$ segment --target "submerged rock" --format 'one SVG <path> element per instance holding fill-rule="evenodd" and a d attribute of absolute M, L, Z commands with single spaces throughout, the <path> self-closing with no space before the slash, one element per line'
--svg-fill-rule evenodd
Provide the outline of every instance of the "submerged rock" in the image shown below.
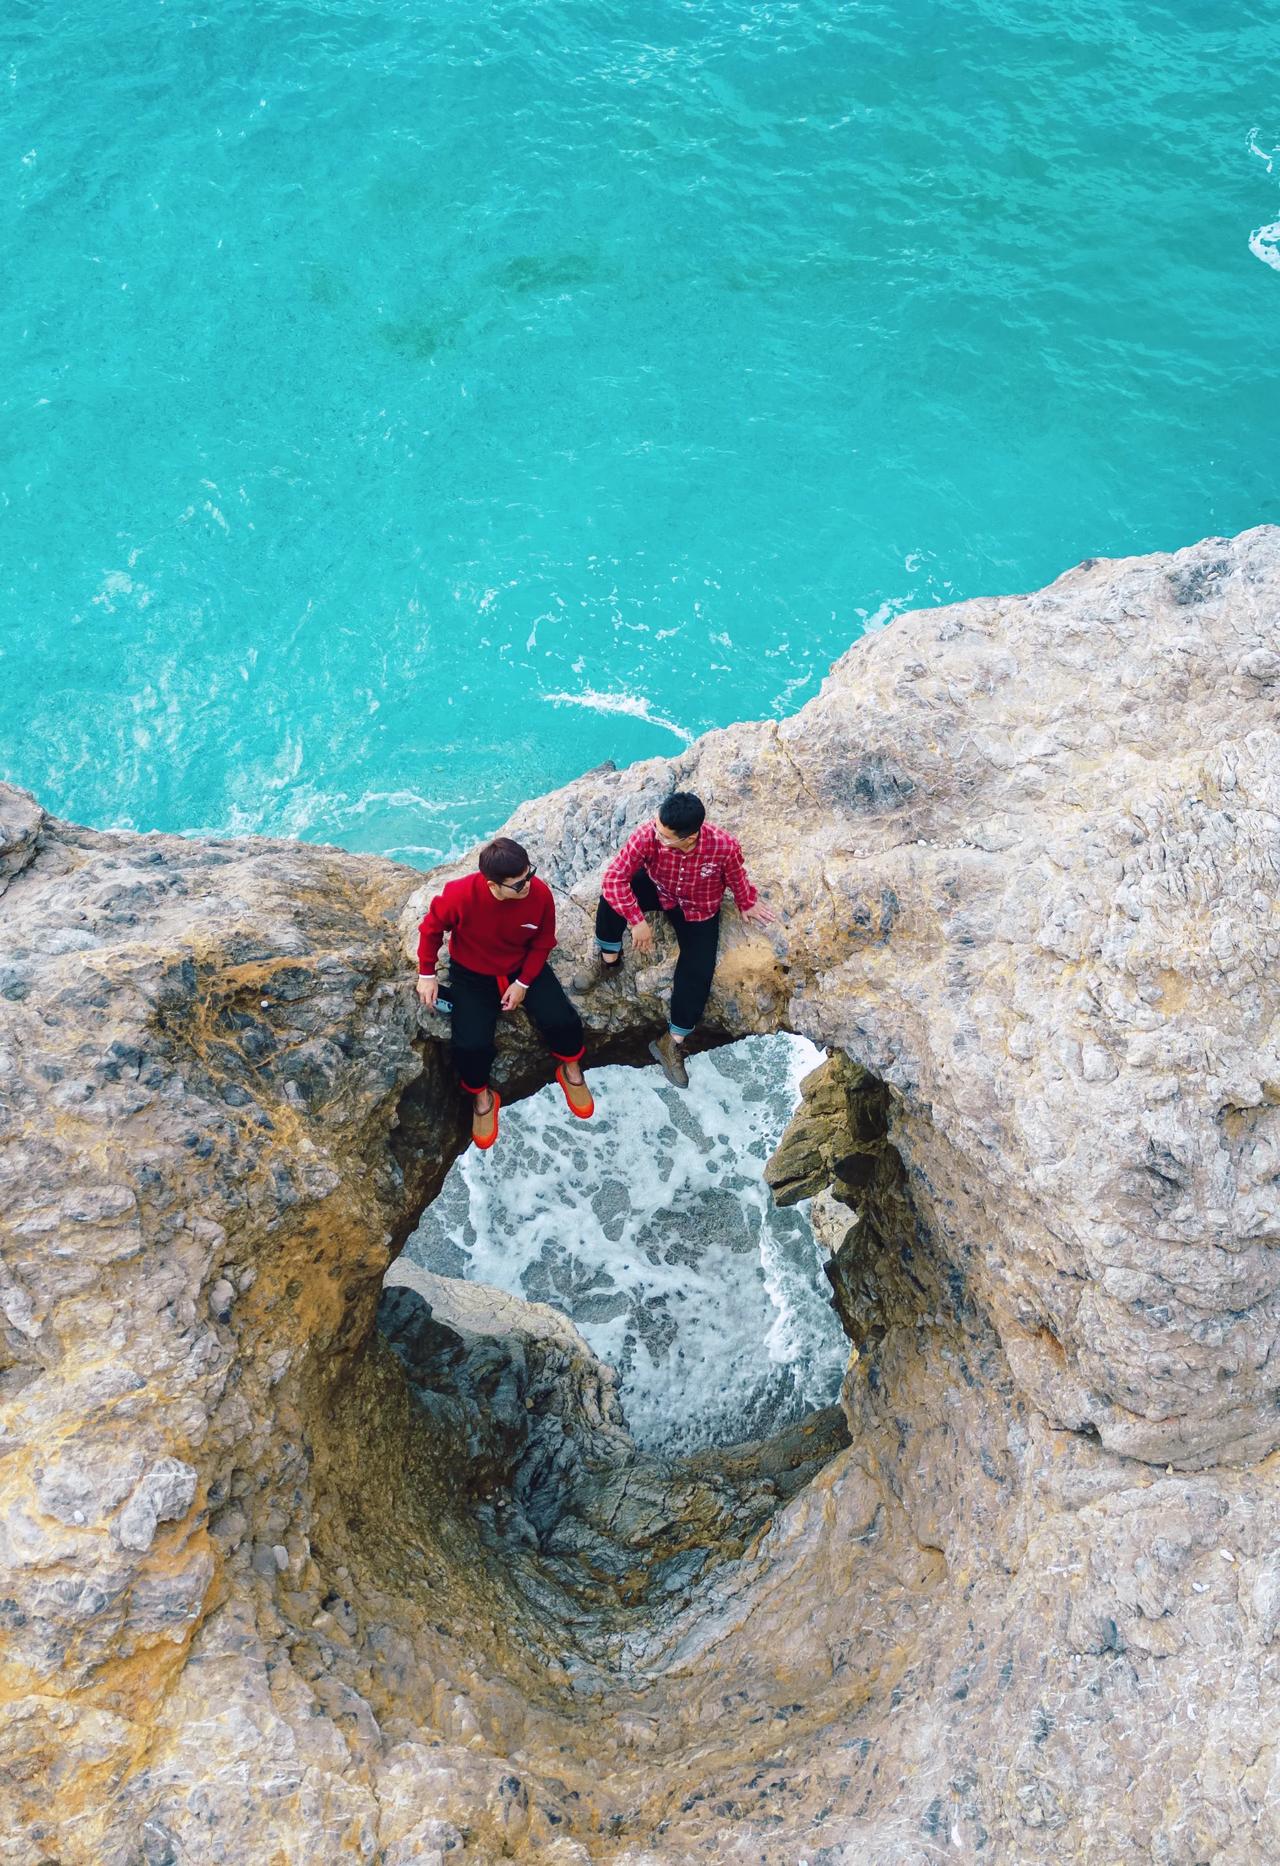
<path fill-rule="evenodd" d="M 562 897 L 563 974 L 586 956 L 600 861 L 671 787 L 696 788 L 734 829 L 785 926 L 770 936 L 731 915 L 704 1043 L 792 1028 L 831 1050 L 771 1170 L 781 1197 L 821 1196 L 836 1304 L 853 1343 L 840 1433 L 672 1463 L 636 1456 L 599 1369 L 558 1319 L 381 1295 L 383 1275 L 467 1138 L 438 1019 L 417 1015 L 406 959 L 430 882 L 390 864 L 297 845 L 94 833 L 54 821 L 21 793 L 0 789 L 0 1609 L 0 1860 L 9 1866 L 364 1859 L 854 1862 L 1262 1859 L 1280 1856 L 1273 1748 L 1280 1288 L 1280 767 L 1274 728 L 1280 645 L 1280 532 L 1263 529 L 1166 557 L 1084 564 L 1042 592 L 915 614 L 856 646 L 795 718 L 712 733 L 675 759 L 598 772 L 524 807 L 510 823 Z M 673 959 L 662 932 L 654 963 L 584 1000 L 591 1062 L 644 1060 Z M 512 1099 L 548 1081 L 548 1064 L 521 1015 L 504 1021 L 499 1078 Z"/>
<path fill-rule="evenodd" d="M 401 1260 L 389 1270 L 378 1314 L 380 1328 L 403 1363 L 433 1431 L 450 1441 L 446 1456 L 452 1479 L 470 1493 L 471 1514 L 493 1545 L 537 1552 L 544 1576 L 554 1579 L 576 1603 L 603 1609 L 687 1601 L 717 1563 L 737 1557 L 769 1519 L 849 1438 L 840 1409 L 831 1407 L 770 1438 L 684 1457 L 663 1457 L 639 1450 L 627 1430 L 613 1374 L 560 1312 L 489 1287 L 432 1274 Z M 605 1648 L 620 1625 L 616 1615 L 601 1614 Z"/>

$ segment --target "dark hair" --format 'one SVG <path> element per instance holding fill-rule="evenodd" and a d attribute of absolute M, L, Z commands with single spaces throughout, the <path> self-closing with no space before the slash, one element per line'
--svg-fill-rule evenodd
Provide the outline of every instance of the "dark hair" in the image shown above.
<path fill-rule="evenodd" d="M 658 817 L 662 825 L 681 838 L 690 836 L 700 829 L 705 819 L 706 813 L 704 805 L 695 794 L 677 791 L 665 799 L 659 808 Z"/>
<path fill-rule="evenodd" d="M 497 837 L 481 850 L 478 861 L 479 872 L 489 881 L 497 883 L 505 882 L 523 874 L 530 866 L 529 856 L 521 845 L 509 837 Z"/>

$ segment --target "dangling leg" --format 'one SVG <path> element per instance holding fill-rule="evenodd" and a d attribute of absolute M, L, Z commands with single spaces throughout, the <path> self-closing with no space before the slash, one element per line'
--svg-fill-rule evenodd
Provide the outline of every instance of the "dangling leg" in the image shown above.
<path fill-rule="evenodd" d="M 451 959 L 452 1023 L 452 1056 L 464 1091 L 473 1097 L 472 1135 L 475 1145 L 483 1150 L 492 1146 L 497 1137 L 500 1099 L 488 1082 L 495 1054 L 494 1038 L 500 998 L 497 979 L 475 972 Z"/>
<path fill-rule="evenodd" d="M 698 1024 L 710 992 L 718 952 L 719 913 L 704 921 L 688 921 L 678 909 L 668 913 L 680 949 L 674 976 L 668 1034 L 650 1045 L 650 1050 L 673 1085 L 682 1088 L 689 1084 L 683 1046 Z"/>
<path fill-rule="evenodd" d="M 558 1061 L 556 1076 L 571 1112 L 580 1119 L 588 1119 L 594 1112 L 594 1102 L 581 1065 L 584 1048 L 584 1032 L 581 1020 L 549 965 L 544 965 L 527 992 L 524 1003 L 548 1048 Z"/>
<path fill-rule="evenodd" d="M 605 979 L 620 977 L 623 940 L 628 926 L 624 917 L 601 896 L 598 903 L 595 922 L 596 963 L 573 976 L 570 987 L 576 992 L 586 992 Z M 659 910 L 660 906 L 655 886 L 648 873 L 642 870 L 633 878 L 633 887 L 638 903 L 646 913 Z"/>

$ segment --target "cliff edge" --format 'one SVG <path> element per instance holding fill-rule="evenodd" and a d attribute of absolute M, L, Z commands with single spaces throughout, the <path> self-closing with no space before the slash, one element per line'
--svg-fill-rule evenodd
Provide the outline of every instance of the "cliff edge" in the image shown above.
<path fill-rule="evenodd" d="M 776 938 L 730 921 L 704 1041 L 789 1028 L 830 1050 L 771 1172 L 782 1196 L 819 1196 L 850 1358 L 839 1437 L 635 1478 L 606 1374 L 544 1318 L 450 1327 L 396 1298 L 397 1349 L 375 1323 L 384 1275 L 467 1138 L 438 1019 L 417 1013 L 405 955 L 431 881 L 389 863 L 291 844 L 97 833 L 55 821 L 24 793 L 0 787 L 0 1852 L 4 1866 L 165 1866 L 296 1861 L 786 1862 L 1258 1861 L 1280 1857 L 1274 1642 L 1280 1623 L 1277 1324 L 1280 1319 L 1280 531 L 1267 527 L 1167 556 L 1082 564 L 1042 591 L 915 614 L 855 646 L 798 715 L 709 734 L 676 759 L 596 772 L 521 809 L 510 824 L 561 898 L 562 971 L 586 954 L 600 862 L 670 787 L 695 788 L 742 837 L 751 870 L 785 918 Z M 618 992 L 584 997 L 591 1061 L 641 1062 L 661 1019 L 668 950 Z M 499 1078 L 514 1099 L 549 1079 L 522 1016 L 504 1031 Z M 519 1530 L 504 1528 L 502 1483 L 520 1465 Z M 504 1381 L 504 1423 L 484 1418 L 487 1379 Z M 563 1416 L 524 1433 L 523 1401 Z"/>

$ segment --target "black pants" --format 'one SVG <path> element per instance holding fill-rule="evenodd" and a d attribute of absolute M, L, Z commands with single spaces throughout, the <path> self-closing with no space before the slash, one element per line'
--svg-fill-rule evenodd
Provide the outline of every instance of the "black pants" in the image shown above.
<path fill-rule="evenodd" d="M 717 958 L 719 926 L 719 913 L 700 921 L 688 921 L 680 909 L 661 909 L 655 885 L 646 871 L 640 870 L 633 878 L 633 888 L 639 905 L 646 911 L 664 911 L 678 941 L 679 953 L 674 976 L 670 1013 L 671 1029 L 679 1036 L 689 1035 L 699 1022 L 709 996 Z M 619 951 L 627 921 L 601 897 L 597 908 L 595 931 L 597 944 L 605 951 Z"/>
<path fill-rule="evenodd" d="M 452 1003 L 451 1034 L 452 1056 L 464 1089 L 475 1095 L 487 1086 L 495 1052 L 494 1040 L 501 995 L 498 978 L 471 970 L 450 957 L 449 989 Z M 551 1053 L 563 1061 L 577 1060 L 583 1054 L 583 1026 L 579 1017 L 549 965 L 544 965 L 529 987 L 523 1002 Z"/>

